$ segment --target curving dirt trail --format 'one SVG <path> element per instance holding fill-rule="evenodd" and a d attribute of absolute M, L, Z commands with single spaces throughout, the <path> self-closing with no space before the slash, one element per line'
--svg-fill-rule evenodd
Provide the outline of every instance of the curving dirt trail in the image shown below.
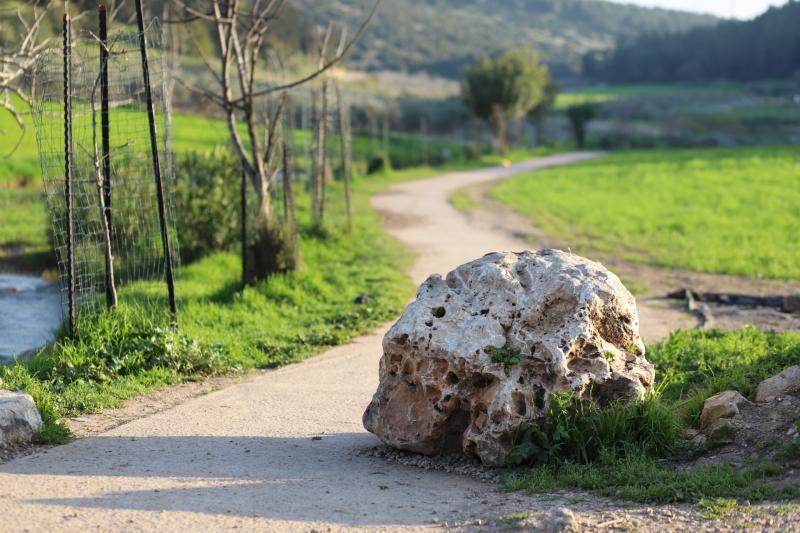
<path fill-rule="evenodd" d="M 453 473 L 426 470 L 362 453 L 380 444 L 361 427 L 361 415 L 377 385 L 377 368 L 385 326 L 371 335 L 299 364 L 250 376 L 219 391 L 197 396 L 167 409 L 59 447 L 40 450 L 0 466 L 0 531 L 211 531 L 234 529 L 265 531 L 323 531 L 355 528 L 370 531 L 411 530 L 437 528 L 495 529 L 497 517 L 523 511 L 547 517 L 550 510 L 568 507 L 584 530 L 604 530 L 617 525 L 645 530 L 682 529 L 696 530 L 725 524 L 698 524 L 698 512 L 689 506 L 648 507 L 623 504 L 582 494 L 562 493 L 540 497 L 500 493 L 496 484 Z M 522 249 L 524 244 L 490 228 L 473 228 L 446 201 L 455 187 L 494 180 L 517 172 L 584 159 L 593 154 L 567 154 L 505 168 L 487 169 L 398 185 L 373 199 L 394 234 L 417 250 L 418 258 L 411 274 L 418 283 L 431 272 L 444 272 L 464 261 L 498 249 Z"/>

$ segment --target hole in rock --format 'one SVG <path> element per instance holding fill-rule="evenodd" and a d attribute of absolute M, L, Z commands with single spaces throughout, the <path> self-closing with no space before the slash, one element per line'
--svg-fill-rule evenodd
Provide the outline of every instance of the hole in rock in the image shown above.
<path fill-rule="evenodd" d="M 436 318 L 440 318 L 444 317 L 446 312 L 444 307 L 439 307 L 433 308 L 431 311 L 432 316 Z"/>
<path fill-rule="evenodd" d="M 471 379 L 471 385 L 476 388 L 480 389 L 485 388 L 491 385 L 494 381 L 494 377 L 490 375 L 489 376 L 481 374 L 474 374 Z"/>
<path fill-rule="evenodd" d="M 458 377 L 453 371 L 447 373 L 445 379 L 448 384 L 454 385 L 459 383 L 460 381 Z"/>
<path fill-rule="evenodd" d="M 540 411 L 544 410 L 546 406 L 546 401 L 547 393 L 545 389 L 541 387 L 534 387 L 534 404 L 536 408 Z"/>
<path fill-rule="evenodd" d="M 525 397 L 522 393 L 516 392 L 512 394 L 513 407 L 516 414 L 523 417 L 527 415 L 527 403 Z"/>

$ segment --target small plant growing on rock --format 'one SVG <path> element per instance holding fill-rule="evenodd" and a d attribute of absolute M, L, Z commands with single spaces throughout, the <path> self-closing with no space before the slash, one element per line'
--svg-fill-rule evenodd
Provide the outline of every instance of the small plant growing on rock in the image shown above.
<path fill-rule="evenodd" d="M 500 348 L 491 345 L 486 347 L 485 351 L 491 355 L 492 362 L 497 363 L 502 363 L 506 368 L 519 363 L 523 360 L 523 353 L 511 350 L 510 345 L 507 344 Z"/>
<path fill-rule="evenodd" d="M 433 308 L 431 311 L 432 316 L 436 318 L 441 318 L 445 316 L 445 308 L 440 306 L 440 307 Z"/>

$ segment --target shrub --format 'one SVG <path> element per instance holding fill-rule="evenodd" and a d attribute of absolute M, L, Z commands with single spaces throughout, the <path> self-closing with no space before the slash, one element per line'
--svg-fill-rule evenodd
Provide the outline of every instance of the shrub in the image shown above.
<path fill-rule="evenodd" d="M 367 169 L 367 174 L 370 175 L 374 174 L 387 172 L 391 171 L 392 167 L 391 161 L 387 155 L 380 155 L 372 158 L 369 162 Z"/>
<path fill-rule="evenodd" d="M 181 158 L 177 163 L 175 191 L 176 223 L 180 246 L 181 259 L 184 263 L 194 261 L 215 251 L 226 249 L 240 240 L 240 197 L 241 163 L 233 154 L 226 150 L 216 149 L 209 152 L 193 152 Z"/>

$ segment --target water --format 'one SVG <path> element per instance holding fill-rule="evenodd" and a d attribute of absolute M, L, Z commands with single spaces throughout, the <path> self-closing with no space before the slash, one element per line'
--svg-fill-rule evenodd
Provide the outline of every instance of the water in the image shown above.
<path fill-rule="evenodd" d="M 62 321 L 62 302 L 58 284 L 34 277 L 0 273 L 0 363 L 7 362 L 26 351 L 38 348 L 53 340 L 55 333 Z"/>

